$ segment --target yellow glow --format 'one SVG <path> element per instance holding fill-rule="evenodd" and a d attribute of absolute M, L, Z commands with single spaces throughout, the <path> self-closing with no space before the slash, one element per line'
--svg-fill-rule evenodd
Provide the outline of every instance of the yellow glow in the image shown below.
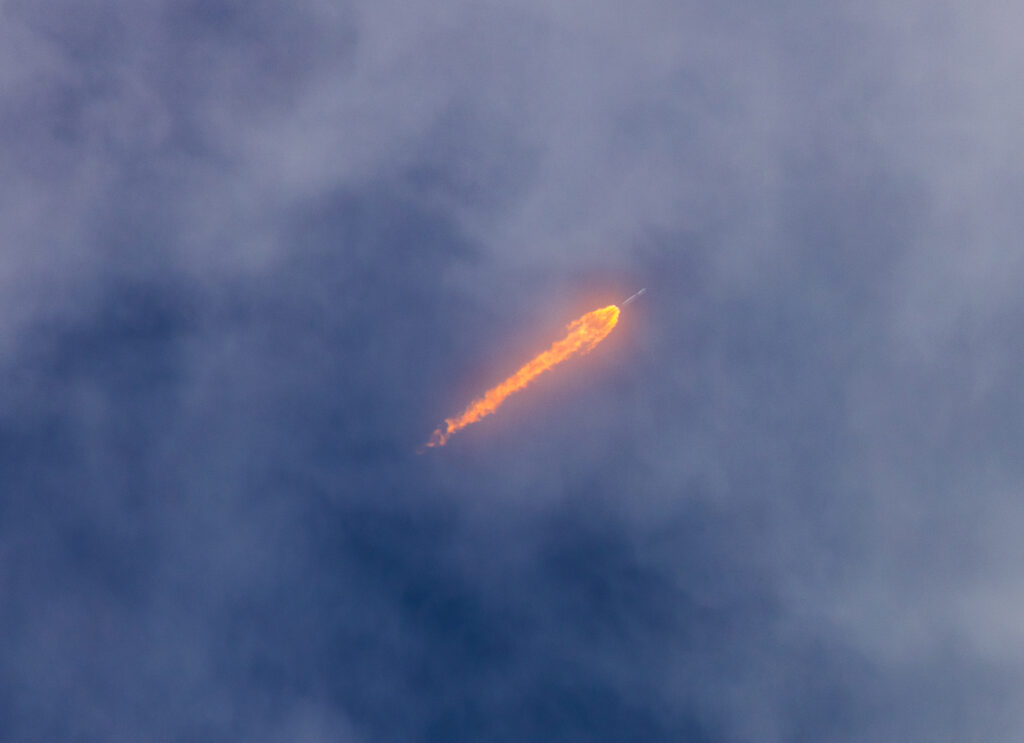
<path fill-rule="evenodd" d="M 609 305 L 586 314 L 567 326 L 568 334 L 520 368 L 513 375 L 472 402 L 459 417 L 445 419 L 444 427 L 436 429 L 425 446 L 430 447 L 443 446 L 454 433 L 492 413 L 512 394 L 524 388 L 541 373 L 574 356 L 586 354 L 602 341 L 616 326 L 621 311 L 616 305 Z"/>

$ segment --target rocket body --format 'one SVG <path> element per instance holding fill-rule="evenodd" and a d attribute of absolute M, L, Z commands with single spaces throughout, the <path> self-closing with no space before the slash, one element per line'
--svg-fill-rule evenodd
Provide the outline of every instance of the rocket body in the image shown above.
<path fill-rule="evenodd" d="M 644 294 L 647 290 L 647 288 L 643 288 L 637 292 L 622 303 L 623 308 L 624 307 L 632 302 Z"/>

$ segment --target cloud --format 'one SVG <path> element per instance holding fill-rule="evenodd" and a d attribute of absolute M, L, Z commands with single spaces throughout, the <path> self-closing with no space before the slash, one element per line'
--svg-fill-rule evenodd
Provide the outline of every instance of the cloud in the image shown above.
<path fill-rule="evenodd" d="M 1016 11 L 987 3 L 964 10 L 905 2 L 842 8 L 723 5 L 551 3 L 489 9 L 473 3 L 217 3 L 13 2 L 0 11 L 0 242 L 0 644 L 0 737 L 16 739 L 415 739 L 968 740 L 1017 741 L 1021 728 L 1019 525 L 1020 364 L 1019 209 Z M 558 333 L 566 320 L 642 286 L 651 288 L 599 351 L 533 388 L 437 457 L 412 455 L 435 424 Z"/>

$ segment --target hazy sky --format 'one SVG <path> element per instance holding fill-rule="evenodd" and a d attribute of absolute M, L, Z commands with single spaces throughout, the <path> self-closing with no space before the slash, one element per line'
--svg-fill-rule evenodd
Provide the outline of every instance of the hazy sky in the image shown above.
<path fill-rule="evenodd" d="M 643 740 L 706 743 L 1017 743 L 1024 738 L 1024 248 L 1023 12 L 1012 3 L 858 2 L 538 2 L 263 0 L 0 0 L 0 739 L 7 741 L 252 741 L 256 743 Z M 553 340 L 580 313 L 619 300 L 649 286 L 598 351 L 558 369 L 440 449 L 414 454 L 437 424 Z"/>

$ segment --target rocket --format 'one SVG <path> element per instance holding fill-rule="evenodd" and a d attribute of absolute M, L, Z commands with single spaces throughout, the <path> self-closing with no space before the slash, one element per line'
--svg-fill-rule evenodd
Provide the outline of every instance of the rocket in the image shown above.
<path fill-rule="evenodd" d="M 647 288 L 642 288 L 637 292 L 624 301 L 621 306 L 624 307 L 640 297 L 647 291 Z"/>

